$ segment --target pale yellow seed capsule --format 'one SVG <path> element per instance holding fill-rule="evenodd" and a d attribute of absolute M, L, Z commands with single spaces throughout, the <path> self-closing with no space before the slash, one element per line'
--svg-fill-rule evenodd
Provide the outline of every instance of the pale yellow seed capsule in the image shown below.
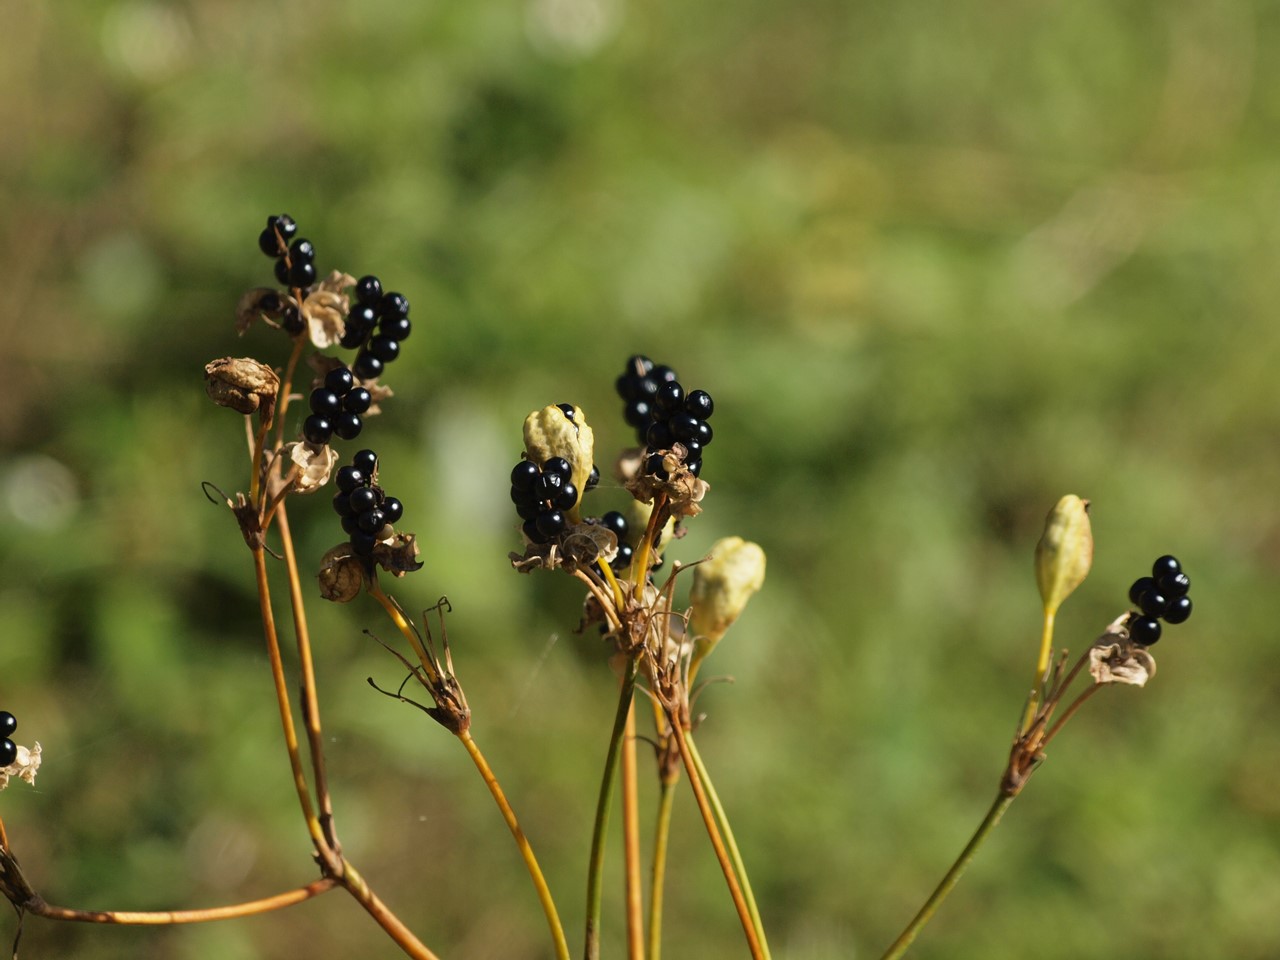
<path fill-rule="evenodd" d="M 1093 557 L 1093 540 L 1088 512 L 1089 502 L 1074 495 L 1063 496 L 1047 517 L 1044 532 L 1037 546 L 1035 559 L 1036 575 L 1046 614 L 1053 615 L 1063 601 L 1080 585 L 1090 570 Z"/>
<path fill-rule="evenodd" d="M 696 665 L 710 652 L 741 614 L 750 599 L 763 585 L 766 567 L 765 553 L 759 545 L 734 536 L 721 539 L 712 547 L 709 559 L 695 566 L 690 598 L 691 606 L 690 627 L 696 638 L 691 664 L 691 675 L 696 669 Z"/>
<path fill-rule="evenodd" d="M 527 415 L 523 429 L 526 455 L 540 466 L 553 457 L 562 457 L 572 465 L 572 481 L 579 493 L 579 504 L 594 463 L 593 454 L 594 436 L 581 408 L 574 406 L 572 421 L 557 405 L 550 405 Z M 571 523 L 579 521 L 577 505 L 570 512 Z"/>

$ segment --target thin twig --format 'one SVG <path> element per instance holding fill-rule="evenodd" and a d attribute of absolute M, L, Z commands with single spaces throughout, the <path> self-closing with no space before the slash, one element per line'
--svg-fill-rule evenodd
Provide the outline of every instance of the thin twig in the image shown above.
<path fill-rule="evenodd" d="M 627 950 L 629 960 L 644 960 L 644 935 L 639 816 L 635 705 L 633 697 L 627 713 L 623 736 L 621 762 L 622 808 L 623 817 Z"/>
<path fill-rule="evenodd" d="M 661 784 L 655 833 L 650 889 L 650 909 L 648 931 L 648 960 L 660 960 L 663 904 L 666 862 L 672 810 L 676 784 L 676 780 L 663 780 Z"/>
<path fill-rule="evenodd" d="M 130 925 L 162 925 L 210 922 L 250 916 L 294 905 L 329 891 L 339 884 L 333 877 L 326 877 L 296 889 L 265 898 L 222 907 L 172 911 L 101 911 L 79 910 L 52 905 L 37 897 L 22 904 L 22 908 L 32 914 L 53 920 L 105 924 Z"/>

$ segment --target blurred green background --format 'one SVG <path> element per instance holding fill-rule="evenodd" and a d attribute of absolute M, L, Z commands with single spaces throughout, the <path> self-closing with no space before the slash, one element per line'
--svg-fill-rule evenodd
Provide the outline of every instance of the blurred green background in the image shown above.
<path fill-rule="evenodd" d="M 237 340 L 231 321 L 238 294 L 271 278 L 254 240 L 267 214 L 289 211 L 319 250 L 319 267 L 377 274 L 412 300 L 415 331 L 387 378 L 398 396 L 364 432 L 423 547 L 424 569 L 394 586 L 410 610 L 450 595 L 455 658 L 485 747 L 546 867 L 574 945 L 579 943 L 590 820 L 616 689 L 596 637 L 574 635 L 581 593 L 564 577 L 515 575 L 505 556 L 519 541 L 505 486 L 529 409 L 568 400 L 587 410 L 603 452 L 629 442 L 611 386 L 628 353 L 647 352 L 717 399 L 706 508 L 675 552 L 687 561 L 730 532 L 758 540 L 770 554 L 767 585 L 704 671 L 737 678 L 704 694 L 700 744 L 737 829 L 779 960 L 879 957 L 956 855 L 993 796 L 1036 651 L 1040 620 L 1030 558 L 1046 511 L 1066 491 L 1092 499 L 1097 556 L 1092 576 L 1061 612 L 1059 641 L 1079 649 L 1124 608 L 1127 585 L 1164 551 L 1184 559 L 1199 612 L 1157 647 L 1161 673 L 1148 690 L 1106 690 L 1074 722 L 912 954 L 924 958 L 1280 957 L 1280 659 L 1276 637 L 1280 205 L 1280 13 L 1265 2 L 847 4 L 509 0 L 475 3 L 126 3 L 9 4 L 0 41 L 0 246 L 7 280 L 0 438 L 0 703 L 46 751 L 37 790 L 15 783 L 0 799 L 13 847 L 48 900 L 81 908 L 185 908 L 266 895 L 315 876 L 285 761 L 256 612 L 250 559 L 228 514 L 205 501 L 199 483 L 246 487 L 242 424 L 204 399 L 202 363 L 227 354 L 283 362 L 285 339 L 262 327 Z M 316 599 L 311 610 L 339 825 L 348 853 L 383 896 L 442 958 L 548 957 L 541 915 L 509 838 L 463 751 L 428 719 L 369 690 L 365 677 L 398 683 L 396 664 L 360 631 L 390 632 L 371 601 L 335 608 Z M 398 956 L 353 902 L 340 893 L 261 919 L 175 930 L 100 929 L 28 920 L 23 957 L 205 959 Z M 686 791 L 680 793 L 668 890 L 667 957 L 741 957 L 741 933 Z M 307 564 L 341 538 L 326 495 L 297 503 L 292 520 Z M 618 837 L 610 853 L 605 955 L 621 954 Z M 607 481 L 594 496 L 601 512 L 623 502 Z"/>

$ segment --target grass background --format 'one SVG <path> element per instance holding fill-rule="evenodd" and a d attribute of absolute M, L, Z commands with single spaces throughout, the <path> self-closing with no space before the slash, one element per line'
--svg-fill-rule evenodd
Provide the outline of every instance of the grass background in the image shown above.
<path fill-rule="evenodd" d="M 1280 665 L 1274 634 L 1280 525 L 1277 509 L 1280 86 L 1276 8 L 1242 0 L 1052 4 L 641 3 L 630 0 L 266 4 L 125 2 L 13 5 L 0 42 L 0 259 L 6 269 L 0 451 L 0 702 L 46 750 L 37 790 L 18 784 L 0 797 L 13 847 L 48 900 L 85 908 L 169 908 L 229 902 L 303 883 L 314 875 L 280 742 L 246 552 L 228 516 L 202 498 L 200 481 L 245 487 L 241 424 L 203 398 L 201 364 L 228 353 L 281 363 L 286 345 L 262 328 L 237 341 L 231 319 L 238 293 L 271 277 L 254 241 L 267 213 L 289 211 L 317 246 L 320 266 L 375 273 L 411 298 L 416 330 L 388 378 L 398 397 L 364 433 L 422 543 L 425 569 L 395 586 L 410 609 L 452 598 L 451 637 L 480 740 L 525 822 L 577 944 L 591 816 L 615 688 L 594 638 L 574 636 L 580 593 L 560 578 L 516 576 L 505 555 L 518 542 L 505 484 L 529 409 L 567 400 L 585 407 L 604 451 L 628 441 L 611 384 L 628 353 L 647 352 L 717 398 L 708 506 L 678 550 L 687 561 L 730 532 L 759 541 L 771 557 L 767 585 L 707 668 L 737 678 L 706 693 L 700 743 L 736 826 L 778 958 L 878 957 L 938 879 L 989 805 L 1036 651 L 1039 609 L 1030 562 L 1044 513 L 1066 491 L 1094 501 L 1095 572 L 1061 613 L 1059 640 L 1078 649 L 1124 607 L 1126 586 L 1160 553 L 1176 552 L 1193 578 L 1197 615 L 1159 644 L 1160 676 L 1147 691 L 1109 690 L 1078 718 L 915 949 L 920 958 L 1274 957 L 1280 954 Z M 360 630 L 389 631 L 373 603 L 321 607 L 311 611 L 340 829 L 354 863 L 434 950 L 449 958 L 548 956 L 541 918 L 515 852 L 464 753 L 428 720 L 368 690 L 365 677 L 396 683 L 394 665 Z M 101 929 L 28 921 L 24 957 L 263 958 L 398 955 L 348 898 L 336 894 L 263 919 L 177 930 Z M 687 796 L 681 794 L 668 890 L 667 956 L 743 956 L 737 922 Z M 324 496 L 293 511 L 302 556 L 316 558 L 340 537 Z M 605 931 L 607 956 L 621 949 L 616 836 Z M 605 484 L 599 510 L 622 503 Z"/>

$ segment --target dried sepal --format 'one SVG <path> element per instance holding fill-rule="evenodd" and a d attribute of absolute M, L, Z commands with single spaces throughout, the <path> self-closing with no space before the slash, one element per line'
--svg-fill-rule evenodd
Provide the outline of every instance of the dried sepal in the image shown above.
<path fill-rule="evenodd" d="M 327 445 L 317 446 L 305 440 L 284 445 L 281 451 L 282 455 L 287 457 L 299 468 L 293 486 L 294 491 L 301 494 L 313 493 L 327 484 L 333 471 L 339 460 L 337 452 Z"/>
<path fill-rule="evenodd" d="M 1096 684 L 1120 683 L 1142 687 L 1156 674 L 1157 664 L 1147 648 L 1133 642 L 1125 625 L 1130 614 L 1126 614 L 1112 623 L 1089 650 L 1089 671 Z"/>
<path fill-rule="evenodd" d="M 325 349 L 338 344 L 345 331 L 345 320 L 350 308 L 349 298 L 343 291 L 355 284 L 355 278 L 340 271 L 332 271 L 330 275 L 312 288 L 302 303 L 301 314 L 307 328 L 310 341 L 318 349 Z"/>
<path fill-rule="evenodd" d="M 1086 577 L 1091 567 L 1094 547 L 1088 511 L 1089 502 L 1074 495 L 1065 495 L 1047 515 L 1044 532 L 1036 548 L 1035 564 L 1037 581 L 1046 613 L 1053 614 L 1064 600 L 1073 592 Z"/>
<path fill-rule="evenodd" d="M 247 332 L 254 322 L 264 318 L 273 323 L 278 322 L 283 315 L 283 308 L 292 300 L 281 295 L 279 291 L 268 287 L 258 287 L 246 291 L 238 301 L 236 309 L 236 332 L 241 335 Z"/>
<path fill-rule="evenodd" d="M 227 357 L 212 361 L 205 366 L 205 383 L 207 393 L 216 404 L 233 409 L 243 414 L 249 415 L 261 409 L 264 418 L 269 418 L 280 383 L 278 375 L 270 367 L 251 358 L 233 358 Z"/>
<path fill-rule="evenodd" d="M 345 542 L 328 550 L 322 557 L 318 577 L 320 592 L 323 599 L 339 603 L 346 603 L 357 597 L 367 580 L 367 567 L 363 560 L 355 555 L 350 542 Z"/>
<path fill-rule="evenodd" d="M 423 563 L 417 560 L 420 551 L 414 534 L 393 532 L 392 535 L 376 543 L 371 554 L 373 560 L 386 571 L 397 577 L 402 577 L 407 573 L 422 569 Z"/>
<path fill-rule="evenodd" d="M 581 567 L 589 567 L 597 562 L 608 562 L 617 556 L 618 542 L 614 532 L 594 522 L 583 522 L 570 526 L 550 542 L 536 543 L 526 540 L 525 554 L 510 553 L 509 558 L 517 571 L 526 573 L 536 569 L 554 570 L 562 568 L 572 571 Z"/>
<path fill-rule="evenodd" d="M 673 517 L 695 517 L 702 511 L 700 503 L 710 489 L 710 484 L 693 475 L 683 464 L 688 451 L 681 443 L 676 443 L 670 450 L 662 451 L 662 469 L 668 475 L 665 481 L 654 475 L 645 473 L 642 468 L 643 460 L 638 460 L 634 473 L 624 477 L 623 486 L 638 500 L 645 503 L 652 502 L 659 493 L 667 496 L 667 505 Z M 618 462 L 620 468 L 629 465 L 625 459 Z"/>
<path fill-rule="evenodd" d="M 35 778 L 42 761 L 42 748 L 40 742 L 35 742 L 33 746 L 29 748 L 20 744 L 16 745 L 16 756 L 14 762 L 6 767 L 0 768 L 0 790 L 7 788 L 10 777 L 17 777 L 30 785 L 34 785 Z"/>
<path fill-rule="evenodd" d="M 594 435 L 581 408 L 574 405 L 572 420 L 556 405 L 550 405 L 527 415 L 523 428 L 526 458 L 541 466 L 554 457 L 562 457 L 572 465 L 572 482 L 579 492 L 579 504 L 594 464 Z M 568 512 L 570 521 L 575 523 L 579 518 L 577 504 Z"/>

